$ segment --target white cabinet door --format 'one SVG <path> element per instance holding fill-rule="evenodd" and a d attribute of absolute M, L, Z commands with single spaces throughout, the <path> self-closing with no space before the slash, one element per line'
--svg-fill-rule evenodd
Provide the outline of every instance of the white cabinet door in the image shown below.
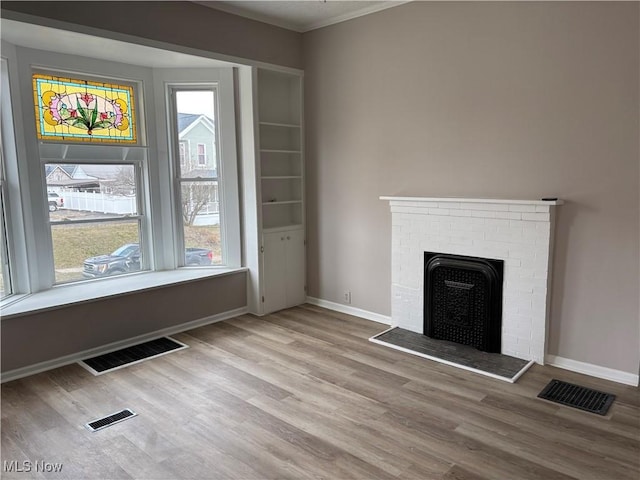
<path fill-rule="evenodd" d="M 285 237 L 286 289 L 287 306 L 293 306 L 301 304 L 306 301 L 305 283 L 305 259 L 304 230 L 294 230 L 285 232 Z"/>
<path fill-rule="evenodd" d="M 263 244 L 264 248 L 263 259 L 264 283 L 263 294 L 264 298 L 263 311 L 267 313 L 286 308 L 286 285 L 285 262 L 285 237 L 284 233 L 277 232 L 275 233 L 268 233 L 263 235 Z"/>
<path fill-rule="evenodd" d="M 306 299 L 305 286 L 305 258 L 304 231 L 300 229 L 288 231 L 265 233 L 263 237 L 263 269 L 264 273 L 263 284 L 264 300 L 263 313 L 268 313 L 304 303 Z"/>

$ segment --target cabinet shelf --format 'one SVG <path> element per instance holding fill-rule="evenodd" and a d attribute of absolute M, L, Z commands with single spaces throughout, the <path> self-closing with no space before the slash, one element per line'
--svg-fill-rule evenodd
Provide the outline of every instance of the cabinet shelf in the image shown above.
<path fill-rule="evenodd" d="M 265 121 L 261 121 L 260 120 L 259 125 L 264 126 L 269 126 L 287 128 L 301 128 L 301 126 L 296 124 L 292 124 L 273 122 Z"/>
<path fill-rule="evenodd" d="M 293 230 L 299 230 L 303 229 L 303 225 L 301 224 L 295 224 L 291 223 L 293 224 L 288 224 L 283 226 L 267 228 L 264 228 L 262 232 L 267 233 L 281 232 Z"/>
<path fill-rule="evenodd" d="M 260 152 L 269 153 L 287 153 L 300 154 L 302 150 L 296 150 L 276 149 L 260 149 Z"/>
<path fill-rule="evenodd" d="M 269 176 L 262 176 L 261 178 L 264 180 L 273 180 L 294 179 L 300 179 L 303 177 L 299 175 L 285 175 L 279 176 L 275 175 L 271 175 Z"/>
<path fill-rule="evenodd" d="M 262 205 L 277 205 L 296 204 L 301 204 L 303 200 L 289 200 L 285 201 L 265 202 L 262 203 Z"/>

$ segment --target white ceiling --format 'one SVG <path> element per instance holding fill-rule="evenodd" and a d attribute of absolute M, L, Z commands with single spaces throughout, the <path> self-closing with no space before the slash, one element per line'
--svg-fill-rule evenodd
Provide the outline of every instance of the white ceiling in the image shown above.
<path fill-rule="evenodd" d="M 196 1 L 195 3 L 285 28 L 299 32 L 304 32 L 323 27 L 400 5 L 409 2 L 400 0 L 394 1 L 362 1 L 325 0 L 265 1 L 243 0 L 245 1 Z"/>
<path fill-rule="evenodd" d="M 83 34 L 66 30 L 60 30 L 34 24 L 24 23 L 1 18 L 0 29 L 2 40 L 20 46 L 36 49 L 118 62 L 122 62 L 140 66 L 156 68 L 197 68 L 229 65 L 228 63 L 202 57 L 135 44 Z"/>

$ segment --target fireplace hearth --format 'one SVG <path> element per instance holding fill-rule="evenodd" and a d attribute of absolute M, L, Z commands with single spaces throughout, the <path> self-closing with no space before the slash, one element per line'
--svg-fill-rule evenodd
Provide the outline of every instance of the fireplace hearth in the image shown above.
<path fill-rule="evenodd" d="M 501 346 L 503 261 L 476 257 L 424 252 L 424 334 L 434 339 L 449 341 L 474 347 L 485 352 L 501 353 Z"/>

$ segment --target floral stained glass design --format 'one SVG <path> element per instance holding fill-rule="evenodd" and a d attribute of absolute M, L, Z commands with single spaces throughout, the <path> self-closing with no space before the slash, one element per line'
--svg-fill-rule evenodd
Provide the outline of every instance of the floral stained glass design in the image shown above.
<path fill-rule="evenodd" d="M 137 143 L 133 89 L 129 86 L 34 74 L 33 81 L 37 135 L 40 140 L 57 140 L 87 142 Z"/>

